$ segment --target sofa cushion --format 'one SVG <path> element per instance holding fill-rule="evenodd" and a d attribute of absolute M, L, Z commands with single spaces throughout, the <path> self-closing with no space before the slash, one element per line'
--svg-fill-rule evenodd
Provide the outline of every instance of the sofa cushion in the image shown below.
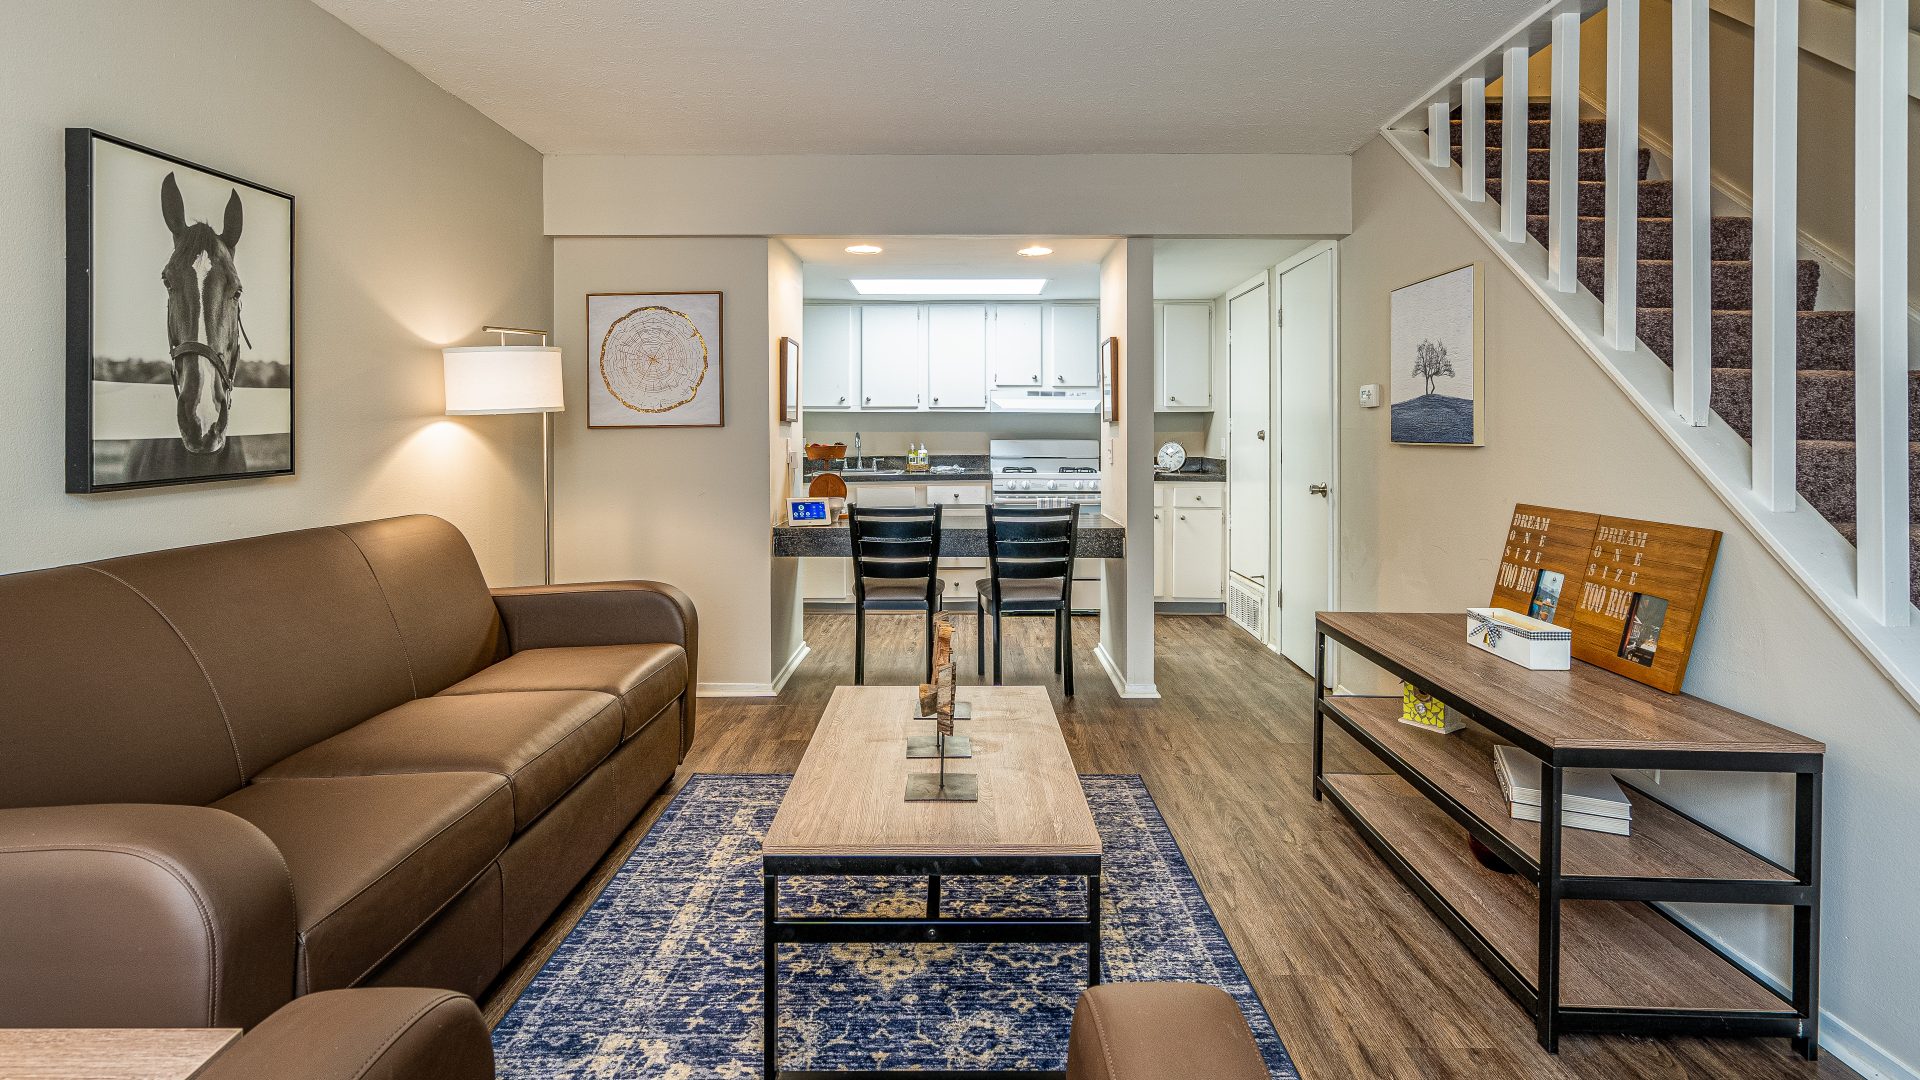
<path fill-rule="evenodd" d="M 494 662 L 504 652 L 501 619 L 472 550 L 460 531 L 444 520 L 427 514 L 340 525 L 337 529 L 356 545 L 374 574 L 404 644 L 416 696 L 429 696 Z"/>
<path fill-rule="evenodd" d="M 453 696 L 539 690 L 592 690 L 619 696 L 624 706 L 623 741 L 638 732 L 665 708 L 688 689 L 686 655 L 681 646 L 670 644 L 637 644 L 535 649 L 520 652 L 448 688 L 441 696 Z"/>
<path fill-rule="evenodd" d="M 417 931 L 495 861 L 513 836 L 512 795 L 504 778 L 484 771 L 410 774 L 261 780 L 219 801 L 215 806 L 250 822 L 267 835 L 284 855 L 291 875 L 299 934 L 297 993 L 352 986 Z"/>
<path fill-rule="evenodd" d="M 262 772 L 261 779 L 369 775 L 447 771 L 494 773 L 506 779 L 512 793 L 517 834 L 603 761 L 620 743 L 623 711 L 617 697 L 596 691 L 559 690 L 426 698 L 408 702 L 296 754 Z"/>

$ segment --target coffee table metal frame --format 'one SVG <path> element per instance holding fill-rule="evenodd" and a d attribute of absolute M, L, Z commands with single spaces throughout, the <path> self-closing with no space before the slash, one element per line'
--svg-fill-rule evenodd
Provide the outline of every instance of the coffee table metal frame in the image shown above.
<path fill-rule="evenodd" d="M 1089 986 L 1100 982 L 1100 858 L 1099 854 L 984 856 L 980 855 L 763 855 L 764 917 L 764 988 L 763 1019 L 764 1075 L 767 1080 L 816 1080 L 834 1077 L 927 1077 L 925 1071 L 847 1070 L 824 1072 L 781 1072 L 778 1067 L 778 945 L 782 943 L 1054 943 L 1087 945 Z M 779 914 L 779 878 L 797 876 L 880 876 L 925 877 L 928 881 L 926 915 L 920 918 L 830 917 L 787 918 Z M 1048 918 L 1000 917 L 944 918 L 940 910 L 942 877 L 961 876 L 1085 877 L 1087 884 L 1086 914 L 1080 917 Z M 1000 1077 L 1064 1076 L 1055 1070 L 973 1071 L 965 1074 L 970 1080 Z"/>

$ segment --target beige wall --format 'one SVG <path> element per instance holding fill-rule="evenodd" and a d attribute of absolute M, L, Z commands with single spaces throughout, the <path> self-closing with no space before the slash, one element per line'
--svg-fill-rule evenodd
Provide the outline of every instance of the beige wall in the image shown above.
<path fill-rule="evenodd" d="M 1123 696 L 1155 697 L 1152 455 L 1154 350 L 1152 292 L 1152 239 L 1136 237 L 1119 241 L 1103 261 L 1101 277 L 1100 338 L 1119 337 L 1121 374 L 1120 401 L 1122 415 L 1118 424 L 1101 423 L 1103 448 L 1101 488 L 1103 514 L 1126 526 L 1126 558 L 1105 562 L 1100 648 L 1119 675 Z"/>
<path fill-rule="evenodd" d="M 443 417 L 440 351 L 443 344 L 478 343 L 483 322 L 542 327 L 550 318 L 550 242 L 542 235 L 540 155 L 305 0 L 198 0 L 192 2 L 14 0 L 7 5 L 8 59 L 0 68 L 0 212 L 8 217 L 0 252 L 0 325 L 6 326 L 8 393 L 0 401 L 0 572 L 175 545 L 410 512 L 439 513 L 464 530 L 496 585 L 537 581 L 540 570 L 539 422 L 532 416 Z M 62 127 L 89 126 L 292 193 L 297 197 L 296 476 L 90 496 L 62 495 L 65 355 Z"/>
<path fill-rule="evenodd" d="M 1686 686 L 1687 691 L 1827 741 L 1823 1004 L 1846 1028 L 1829 1025 L 1829 1036 L 1874 1042 L 1899 1061 L 1920 1062 L 1920 1030 L 1910 1021 L 1920 943 L 1912 898 L 1920 894 L 1920 862 L 1905 855 L 1920 828 L 1920 790 L 1910 772 L 1920 757 L 1920 715 L 1850 642 L 1522 285 L 1384 141 L 1376 138 L 1355 155 L 1355 232 L 1341 244 L 1341 597 L 1349 609 L 1457 610 L 1487 601 L 1511 507 L 1521 501 L 1709 527 L 1726 533 Z M 1487 445 L 1472 449 L 1401 447 L 1388 443 L 1389 411 L 1355 405 L 1358 385 L 1387 382 L 1386 293 L 1409 280 L 1477 260 L 1486 270 Z M 1791 787 L 1765 780 L 1668 774 L 1661 792 L 1687 810 L 1778 859 L 1789 856 Z M 1774 973 L 1788 971 L 1783 919 L 1774 914 L 1705 909 L 1687 912 L 1698 923 Z M 1357 661 L 1341 670 L 1348 685 L 1368 689 Z"/>
<path fill-rule="evenodd" d="M 783 335 L 801 343 L 804 365 L 802 264 L 796 254 L 781 240 L 767 242 L 768 322 L 766 355 L 769 384 L 773 388 L 766 417 L 770 428 L 768 470 L 769 524 L 785 519 L 785 500 L 792 492 L 788 475 L 791 470 L 797 479 L 802 423 L 786 424 L 779 406 L 780 378 L 777 345 Z M 771 559 L 771 650 L 769 660 L 776 676 L 796 658 L 803 644 L 803 612 L 798 559 Z"/>
<path fill-rule="evenodd" d="M 1196 236 L 1341 235 L 1348 231 L 1350 159 L 1346 155 L 736 156 L 559 156 L 546 159 L 546 228 L 553 235 L 1169 235 Z"/>
<path fill-rule="evenodd" d="M 763 238 L 560 238 L 554 241 L 553 301 L 559 342 L 574 361 L 567 366 L 568 400 L 583 402 L 590 350 L 585 339 L 585 298 L 589 293 L 722 291 L 722 353 L 725 426 L 704 428 L 588 428 L 584 405 L 568 413 L 557 437 L 556 578 L 563 581 L 635 578 L 665 580 L 687 591 L 699 610 L 702 636 L 700 682 L 711 692 L 750 692 L 767 687 L 773 672 L 769 470 L 772 459 L 769 241 Z"/>

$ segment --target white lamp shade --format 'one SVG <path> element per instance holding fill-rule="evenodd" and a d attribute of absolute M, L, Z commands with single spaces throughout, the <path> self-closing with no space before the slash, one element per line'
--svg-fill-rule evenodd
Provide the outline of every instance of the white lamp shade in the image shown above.
<path fill-rule="evenodd" d="M 450 415 L 498 414 L 564 411 L 562 352 L 557 346 L 491 346 L 444 348 L 445 414 Z"/>

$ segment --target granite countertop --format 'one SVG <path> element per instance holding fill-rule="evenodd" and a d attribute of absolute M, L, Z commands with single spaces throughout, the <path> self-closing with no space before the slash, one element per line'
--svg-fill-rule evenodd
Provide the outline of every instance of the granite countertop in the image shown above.
<path fill-rule="evenodd" d="M 1155 482 L 1181 483 L 1186 482 L 1225 482 L 1227 478 L 1227 464 L 1225 459 L 1200 457 L 1188 457 L 1180 470 L 1173 472 L 1155 471 Z"/>
<path fill-rule="evenodd" d="M 868 456 L 863 463 L 878 472 L 852 472 L 845 468 L 827 469 L 824 462 L 807 461 L 800 484 L 809 484 L 816 476 L 829 471 L 838 472 L 848 484 L 886 483 L 935 484 L 962 482 L 989 482 L 992 478 L 986 455 L 931 455 L 932 466 L 943 471 L 905 472 L 905 456 Z"/>
<path fill-rule="evenodd" d="M 778 525 L 772 527 L 772 554 L 777 557 L 851 557 L 850 530 L 844 520 L 833 525 L 808 526 Z M 985 508 L 947 507 L 942 512 L 940 555 L 944 557 L 983 557 L 987 554 Z M 1078 524 L 1076 557 L 1100 559 L 1122 558 L 1125 554 L 1125 526 L 1095 510 L 1082 509 Z"/>

